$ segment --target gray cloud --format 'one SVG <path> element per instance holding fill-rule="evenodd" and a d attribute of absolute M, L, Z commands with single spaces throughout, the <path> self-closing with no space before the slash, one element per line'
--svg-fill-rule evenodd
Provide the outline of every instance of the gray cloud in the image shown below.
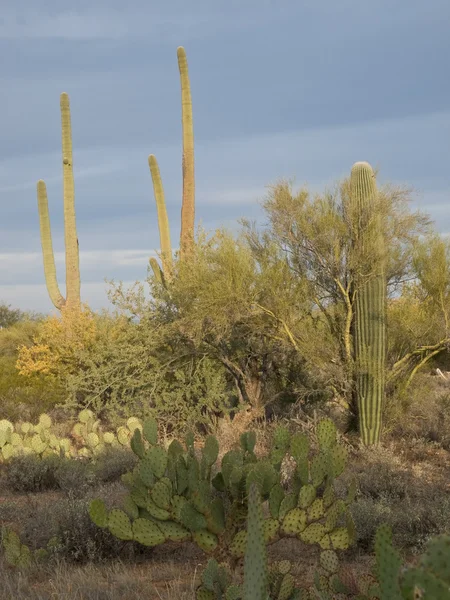
<path fill-rule="evenodd" d="M 209 230 L 223 223 L 236 228 L 236 219 L 244 215 L 260 220 L 264 218 L 258 205 L 267 185 L 284 176 L 318 189 L 347 174 L 354 160 L 368 160 L 380 168 L 380 179 L 408 183 L 416 189 L 414 204 L 432 212 L 441 231 L 450 231 L 450 218 L 445 211 L 449 190 L 447 159 L 450 128 L 450 99 L 448 22 L 450 14 L 449 0 L 411 0 L 406 11 L 404 3 L 379 0 L 375 5 L 354 0 L 316 0 L 276 2 L 272 0 L 165 2 L 82 0 L 73 7 L 49 0 L 37 4 L 28 0 L 19 0 L 4 7 L 0 21 L 0 51 L 2 58 L 2 93 L 0 97 L 0 281 L 0 291 L 20 305 L 31 302 L 29 284 L 36 285 L 36 302 L 48 302 L 44 297 L 35 186 L 38 178 L 46 179 L 59 276 L 64 278 L 59 93 L 66 90 L 71 98 L 77 213 L 84 293 L 92 293 L 92 302 L 102 302 L 103 276 L 131 280 L 145 276 L 147 254 L 160 245 L 147 155 L 152 152 L 158 156 L 165 188 L 174 246 L 178 240 L 181 196 L 181 143 L 180 96 L 175 46 L 185 44 L 188 55 L 194 106 L 198 219 Z"/>

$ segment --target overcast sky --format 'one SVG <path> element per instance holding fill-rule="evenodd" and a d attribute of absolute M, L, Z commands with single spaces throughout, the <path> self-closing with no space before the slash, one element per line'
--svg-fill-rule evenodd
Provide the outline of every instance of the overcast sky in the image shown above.
<path fill-rule="evenodd" d="M 210 230 L 221 224 L 232 225 L 242 216 L 263 220 L 259 203 L 267 185 L 282 177 L 294 178 L 297 185 L 306 183 L 314 190 L 321 189 L 349 173 L 353 161 L 367 160 L 380 169 L 380 180 L 406 183 L 416 189 L 415 204 L 431 213 L 442 233 L 450 230 L 450 0 L 266 0 L 78 0 L 72 4 L 52 0 L 17 0 L 3 3 L 0 22 L 0 299 L 23 309 L 51 311 L 42 266 L 35 183 L 42 177 L 47 183 L 53 235 L 61 291 L 65 294 L 59 94 L 67 91 L 71 102 L 77 221 L 80 249 L 82 298 L 96 309 L 107 305 L 104 278 L 128 281 L 145 279 L 149 257 L 159 246 L 156 212 L 147 160 L 149 152 L 158 157 L 165 188 L 173 243 L 178 242 L 181 201 L 181 125 L 180 88 L 176 51 L 180 44 L 186 48 L 192 90 L 196 152 L 196 220 Z"/>

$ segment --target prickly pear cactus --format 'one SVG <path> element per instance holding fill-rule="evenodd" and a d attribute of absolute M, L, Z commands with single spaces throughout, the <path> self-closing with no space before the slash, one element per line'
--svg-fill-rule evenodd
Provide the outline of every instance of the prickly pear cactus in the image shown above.
<path fill-rule="evenodd" d="M 36 424 L 25 422 L 14 424 L 7 420 L 0 420 L 0 462 L 4 462 L 16 456 L 27 454 L 32 454 L 43 458 L 54 454 L 69 458 L 81 457 L 94 458 L 104 452 L 107 447 L 128 446 L 133 443 L 133 435 L 137 429 L 142 430 L 142 422 L 135 417 L 130 417 L 124 426 L 120 426 L 115 433 L 103 430 L 101 424 L 92 411 L 85 409 L 79 412 L 77 421 L 72 428 L 71 437 L 60 438 L 52 432 L 53 424 L 50 416 L 45 413 L 41 414 Z"/>
<path fill-rule="evenodd" d="M 108 512 L 100 499 L 91 504 L 91 518 L 98 526 L 107 528 L 120 539 L 133 539 L 145 545 L 156 545 L 167 540 L 193 540 L 204 552 L 230 564 L 244 557 L 248 547 L 247 519 L 250 490 L 256 485 L 261 505 L 266 504 L 268 509 L 260 527 L 265 545 L 285 536 L 295 537 L 301 542 L 334 552 L 347 549 L 354 540 L 354 528 L 348 508 L 356 491 L 351 489 L 346 499 L 337 498 L 334 489 L 334 481 L 346 467 L 347 449 L 338 442 L 335 426 L 328 418 L 319 422 L 316 433 L 316 449 L 313 453 L 309 439 L 302 434 L 291 435 L 285 428 L 278 428 L 275 433 L 272 447 L 267 457 L 259 458 L 254 453 L 256 437 L 253 432 L 242 434 L 239 447 L 232 449 L 223 456 L 219 470 L 215 467 L 219 453 L 218 441 L 212 436 L 207 437 L 202 449 L 196 450 L 192 436 L 188 436 L 184 445 L 175 439 L 167 449 L 158 443 L 157 425 L 154 419 L 149 419 L 141 426 L 136 426 L 130 439 L 131 448 L 139 459 L 133 471 L 121 477 L 129 492 L 121 507 Z M 282 486 L 280 480 L 280 465 L 287 455 L 297 464 L 289 489 Z M 284 596 L 289 586 L 286 582 L 282 587 Z M 151 522 L 151 527 L 144 526 L 145 520 Z M 211 590 L 201 592 L 206 597 Z"/>

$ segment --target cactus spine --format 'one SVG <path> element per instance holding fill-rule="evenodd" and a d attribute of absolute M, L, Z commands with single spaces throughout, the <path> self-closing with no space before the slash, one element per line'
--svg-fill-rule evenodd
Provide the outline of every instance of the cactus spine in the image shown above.
<path fill-rule="evenodd" d="M 50 224 L 46 186 L 43 180 L 38 181 L 37 188 L 38 206 L 45 278 L 50 299 L 57 309 L 61 310 L 65 306 L 75 308 L 80 307 L 80 288 L 79 255 L 75 210 L 71 125 L 69 97 L 66 93 L 62 93 L 60 98 L 62 133 L 63 177 L 64 214 L 65 236 L 66 266 L 66 298 L 63 297 L 58 287 Z"/>
<path fill-rule="evenodd" d="M 386 308 L 386 285 L 383 232 L 379 207 L 377 203 L 377 193 L 375 175 L 370 165 L 364 162 L 358 162 L 352 168 L 350 184 L 350 211 L 353 234 L 353 245 L 356 267 L 354 276 L 355 286 L 355 308 L 353 332 L 354 336 L 355 387 L 360 433 L 363 444 L 368 445 L 376 444 L 380 441 L 385 384 L 386 326 L 385 312 Z"/>
<path fill-rule="evenodd" d="M 183 153 L 182 163 L 183 187 L 181 218 L 180 249 L 180 259 L 185 258 L 191 252 L 194 240 L 195 206 L 194 140 L 191 91 L 190 86 L 186 53 L 183 47 L 178 47 L 177 53 L 181 85 L 182 107 Z M 155 155 L 149 155 L 148 160 L 157 208 L 162 260 L 162 273 L 155 259 L 150 259 L 150 264 L 154 273 L 158 280 L 163 281 L 162 275 L 166 278 L 170 276 L 172 265 L 172 251 L 170 237 L 170 230 L 166 207 L 163 187 L 158 164 Z"/>

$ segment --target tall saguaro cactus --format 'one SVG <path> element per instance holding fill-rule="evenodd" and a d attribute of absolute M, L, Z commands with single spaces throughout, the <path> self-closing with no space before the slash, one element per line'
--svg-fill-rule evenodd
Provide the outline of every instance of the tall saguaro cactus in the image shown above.
<path fill-rule="evenodd" d="M 181 85 L 183 146 L 182 165 L 183 188 L 181 218 L 180 249 L 180 260 L 184 259 L 191 252 L 194 241 L 195 209 L 195 182 L 194 159 L 194 144 L 192 102 L 186 54 L 184 47 L 178 47 L 177 54 Z M 153 183 L 154 192 L 157 208 L 158 220 L 162 258 L 162 273 L 155 259 L 150 260 L 151 267 L 158 278 L 170 276 L 172 265 L 172 250 L 170 240 L 170 231 L 165 202 L 164 193 L 159 167 L 155 155 L 149 155 L 148 161 Z"/>
<path fill-rule="evenodd" d="M 48 206 L 48 202 L 46 186 L 43 180 L 38 181 L 37 188 L 38 206 L 45 278 L 50 299 L 57 309 L 61 310 L 65 306 L 75 308 L 80 307 L 80 287 L 79 254 L 75 212 L 71 125 L 69 97 L 66 93 L 62 93 L 60 98 L 62 133 L 63 179 L 64 222 L 65 232 L 66 270 L 66 299 L 62 295 L 58 286 L 52 240 Z"/>
<path fill-rule="evenodd" d="M 361 440 L 366 445 L 377 444 L 380 439 L 385 388 L 386 322 L 386 284 L 383 229 L 374 172 L 367 162 L 359 162 L 354 165 L 351 172 L 350 187 L 350 214 L 353 236 L 353 263 L 355 299 L 353 328 L 355 369 L 355 388 Z"/>

